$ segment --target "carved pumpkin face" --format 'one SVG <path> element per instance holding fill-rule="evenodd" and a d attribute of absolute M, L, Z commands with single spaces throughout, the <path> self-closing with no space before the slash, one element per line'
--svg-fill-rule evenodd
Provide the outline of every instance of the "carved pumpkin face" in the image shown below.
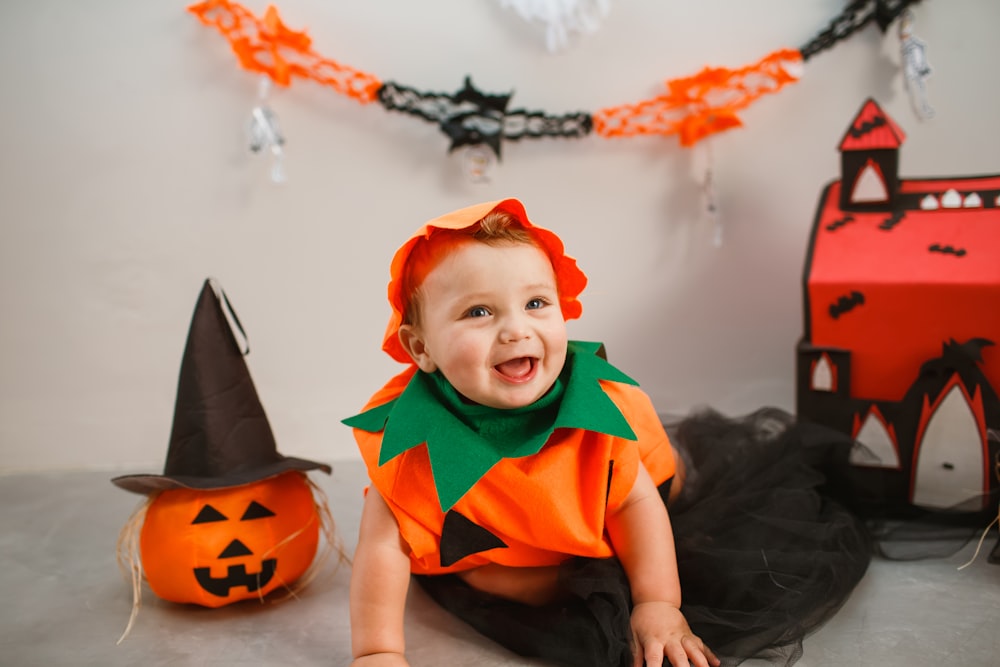
<path fill-rule="evenodd" d="M 170 601 L 218 607 L 240 600 L 263 596 L 279 586 L 288 586 L 304 573 L 316 555 L 320 523 L 312 493 L 304 474 L 293 470 L 269 479 L 236 487 L 210 490 L 174 489 L 161 492 L 149 505 L 140 535 L 140 550 L 143 569 L 150 587 L 157 596 Z"/>

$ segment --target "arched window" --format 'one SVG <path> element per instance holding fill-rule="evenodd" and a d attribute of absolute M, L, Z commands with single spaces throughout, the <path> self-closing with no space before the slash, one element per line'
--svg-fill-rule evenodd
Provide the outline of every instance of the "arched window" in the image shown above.
<path fill-rule="evenodd" d="M 872 405 L 853 438 L 859 444 L 852 449 L 849 460 L 854 465 L 895 469 L 900 469 L 898 448 L 893 430 L 887 426 L 883 417 L 877 406 Z"/>
<path fill-rule="evenodd" d="M 924 413 L 930 415 L 915 445 L 915 469 L 913 478 L 912 501 L 915 505 L 937 508 L 951 508 L 981 497 L 984 492 L 985 467 L 983 433 L 972 403 L 981 404 L 981 396 L 977 393 L 975 401 L 970 398 L 955 375 L 935 405 L 925 402 Z M 974 507 L 962 507 L 966 510 L 981 509 L 984 498 Z"/>
<path fill-rule="evenodd" d="M 836 370 L 827 354 L 823 353 L 819 358 L 813 362 L 810 382 L 812 390 L 816 391 L 833 392 L 837 390 Z"/>
<path fill-rule="evenodd" d="M 879 166 L 873 159 L 869 158 L 859 173 L 854 185 L 851 195 L 851 202 L 856 203 L 866 203 L 887 202 L 889 198 L 888 188 L 881 170 Z"/>

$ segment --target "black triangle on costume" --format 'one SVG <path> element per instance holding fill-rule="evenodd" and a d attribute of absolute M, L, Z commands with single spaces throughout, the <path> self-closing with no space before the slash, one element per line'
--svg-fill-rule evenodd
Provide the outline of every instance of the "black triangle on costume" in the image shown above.
<path fill-rule="evenodd" d="M 488 530 L 476 524 L 460 513 L 454 510 L 449 510 L 445 516 L 440 543 L 440 562 L 442 567 L 447 567 L 457 562 L 468 555 L 496 548 L 506 548 L 507 544 Z"/>

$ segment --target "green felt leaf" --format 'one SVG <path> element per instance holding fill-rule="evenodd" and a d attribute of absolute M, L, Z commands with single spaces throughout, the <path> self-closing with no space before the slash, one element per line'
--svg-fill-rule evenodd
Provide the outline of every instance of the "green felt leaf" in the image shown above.
<path fill-rule="evenodd" d="M 344 424 L 370 432 L 384 431 L 379 457 L 379 466 L 417 445 L 426 444 L 441 510 L 446 512 L 500 460 L 534 455 L 541 449 L 556 428 L 584 429 L 633 440 L 636 435 L 616 405 L 599 386 L 600 379 L 636 385 L 634 380 L 597 355 L 602 346 L 598 343 L 570 341 L 565 369 L 551 390 L 534 404 L 521 408 L 502 410 L 466 402 L 441 374 L 416 373 L 400 396 L 392 401 L 345 420 Z"/>

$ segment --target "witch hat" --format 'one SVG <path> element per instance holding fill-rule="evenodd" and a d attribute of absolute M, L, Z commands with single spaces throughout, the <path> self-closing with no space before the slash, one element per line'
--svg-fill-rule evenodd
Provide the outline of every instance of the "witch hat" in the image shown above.
<path fill-rule="evenodd" d="M 214 489 L 238 486 L 272 477 L 289 470 L 305 471 L 319 469 L 330 474 L 330 465 L 281 455 L 277 450 L 273 434 L 244 360 L 245 352 L 237 342 L 234 327 L 242 334 L 242 328 L 226 296 L 214 280 L 206 279 L 194 311 L 180 370 L 172 428 L 163 475 L 136 474 L 114 477 L 111 482 L 128 491 L 144 494 L 162 490 L 181 488 Z"/>

